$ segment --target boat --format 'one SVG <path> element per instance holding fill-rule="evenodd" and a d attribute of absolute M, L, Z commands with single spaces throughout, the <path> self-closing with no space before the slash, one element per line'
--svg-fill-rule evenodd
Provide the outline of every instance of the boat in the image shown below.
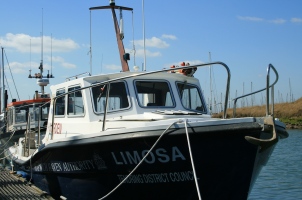
<path fill-rule="evenodd" d="M 11 103 L 7 104 L 7 94 L 5 94 L 4 103 L 5 112 L 3 112 L 2 124 L 1 129 L 0 138 L 3 144 L 7 144 L 17 142 L 20 136 L 25 136 L 23 135 L 31 132 L 31 134 L 37 134 L 40 136 L 46 131 L 50 102 L 50 94 L 45 92 L 45 88 L 49 83 L 49 79 L 54 77 L 51 69 L 51 73 L 48 71 L 47 75 L 43 75 L 44 70 L 43 61 L 43 35 L 41 38 L 42 41 L 41 46 L 41 60 L 40 64 L 38 68 L 39 72 L 32 75 L 32 71 L 30 68 L 28 78 L 32 79 L 36 79 L 36 84 L 40 87 L 41 91 L 35 90 L 34 94 L 32 99 L 19 100 L 13 99 Z M 43 34 L 43 25 L 42 27 L 42 36 Z M 37 144 L 40 144 L 40 138 Z"/>
<path fill-rule="evenodd" d="M 29 74 L 28 78 L 32 78 L 37 79 L 37 84 L 41 89 L 40 93 L 37 89 L 34 93 L 33 97 L 30 99 L 20 100 L 12 99 L 12 102 L 6 105 L 6 110 L 3 114 L 3 122 L 2 131 L 0 135 L 0 138 L 3 144 L 17 142 L 19 138 L 24 136 L 27 132 L 32 132 L 36 133 L 40 132 L 43 133 L 46 131 L 48 114 L 49 114 L 50 98 L 50 94 L 45 92 L 44 88 L 49 84 L 49 78 L 53 78 L 53 75 L 48 73 L 46 76 L 43 76 L 43 64 L 42 61 L 39 67 L 41 73 L 36 73 L 33 75 Z"/>
<path fill-rule="evenodd" d="M 179 67 L 147 72 L 129 71 L 128 60 L 129 54 L 125 53 L 116 17 L 115 10 L 133 10 L 130 8 L 116 5 L 112 0 L 108 6 L 91 7 L 90 10 L 111 9 L 117 38 L 122 68 L 122 72 L 109 74 L 91 75 L 74 78 L 50 87 L 52 95 L 46 133 L 40 146 L 36 146 L 36 139 L 27 134 L 6 151 L 6 156 L 12 161 L 14 168 L 28 173 L 32 183 L 56 199 L 243 199 L 247 199 L 262 168 L 267 162 L 279 140 L 289 137 L 284 124 L 273 116 L 273 100 L 269 98 L 279 75 L 273 64 L 268 65 L 266 87 L 260 91 L 267 91 L 266 112 L 263 117 L 250 117 L 236 118 L 235 108 L 233 117 L 227 118 L 227 109 L 230 84 L 230 69 L 224 62 L 213 62 Z M 223 118 L 211 118 L 198 78 L 193 76 L 195 71 L 208 66 L 219 66 L 227 71 L 226 89 L 223 114 Z M 272 69 L 276 75 L 276 79 L 272 85 L 269 79 Z"/>

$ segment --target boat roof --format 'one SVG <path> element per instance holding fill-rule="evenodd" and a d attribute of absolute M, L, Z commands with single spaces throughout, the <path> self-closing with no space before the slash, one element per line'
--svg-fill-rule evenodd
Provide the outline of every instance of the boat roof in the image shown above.
<path fill-rule="evenodd" d="M 23 105 L 27 105 L 37 103 L 43 103 L 47 102 L 51 100 L 50 98 L 40 98 L 36 99 L 22 100 L 20 101 L 12 102 L 7 105 L 8 109 L 10 107 Z"/>
<path fill-rule="evenodd" d="M 158 79 L 171 80 L 176 81 L 174 80 L 183 81 L 198 82 L 198 79 L 197 79 L 193 77 L 189 77 L 185 75 L 177 73 L 171 73 L 159 71 L 155 71 L 153 72 L 124 72 L 108 74 L 102 74 L 91 76 L 83 77 L 67 81 L 56 85 L 52 85 L 50 88 L 51 90 L 56 89 L 61 87 L 65 87 L 68 85 L 73 85 L 86 82 L 90 83 L 94 83 L 98 82 L 99 83 L 108 81 L 112 81 L 112 82 L 121 80 L 130 79 L 147 79 L 145 80 L 152 79 Z"/>

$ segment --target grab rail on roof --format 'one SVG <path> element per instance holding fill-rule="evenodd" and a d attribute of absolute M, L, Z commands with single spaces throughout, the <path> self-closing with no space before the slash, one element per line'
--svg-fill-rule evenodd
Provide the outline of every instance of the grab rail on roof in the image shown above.
<path fill-rule="evenodd" d="M 88 74 L 88 76 L 90 76 L 92 75 L 88 72 L 84 72 L 86 73 L 83 73 L 69 77 L 64 80 L 69 81 L 72 79 L 76 79 L 85 75 Z"/>
<path fill-rule="evenodd" d="M 52 115 L 52 123 L 54 123 L 55 111 L 56 106 L 55 108 L 56 101 L 57 99 L 66 95 L 86 89 L 106 84 L 110 84 L 110 83 L 129 78 L 137 77 L 152 74 L 164 72 L 173 71 L 181 69 L 190 69 L 209 66 L 214 65 L 221 65 L 226 69 L 227 73 L 226 90 L 225 94 L 224 111 L 223 118 L 226 118 L 227 105 L 228 101 L 230 84 L 230 80 L 231 76 L 229 68 L 225 63 L 221 62 L 209 62 L 211 63 L 207 63 L 195 65 L 186 66 L 175 68 L 164 69 L 155 71 L 131 74 L 130 75 L 128 74 L 125 76 L 108 80 L 97 83 L 84 87 L 82 87 L 76 90 L 61 94 L 55 97 L 53 97 L 53 104 Z M 101 129 L 105 130 L 105 120 L 103 122 L 103 128 Z M 109 93 L 108 94 L 107 92 L 106 99 L 107 101 Z M 52 139 L 53 139 L 53 135 L 52 133 L 51 138 Z M 104 115 L 108 114 L 105 111 Z M 55 127 L 51 125 L 52 129 Z M 106 116 L 103 118 L 106 119 Z M 53 129 L 52 132 L 53 133 Z"/>

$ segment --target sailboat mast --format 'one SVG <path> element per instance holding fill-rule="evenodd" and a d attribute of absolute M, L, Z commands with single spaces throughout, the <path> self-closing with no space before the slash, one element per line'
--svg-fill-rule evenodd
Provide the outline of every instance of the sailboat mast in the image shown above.
<path fill-rule="evenodd" d="M 2 51 L 2 73 L 1 71 L 2 77 L 2 87 L 0 87 L 0 114 L 2 114 L 1 103 L 4 102 L 4 49 L 5 48 L 1 47 Z M 2 107 L 4 107 L 3 112 L 5 111 L 5 106 Z M 1 96 L 3 90 L 3 94 L 1 98 Z M 1 80 L 1 76 L 0 74 L 0 78 Z M 3 97 L 3 102 L 2 100 Z"/>
<path fill-rule="evenodd" d="M 213 109 L 212 105 L 213 107 L 212 102 L 212 91 L 213 93 L 212 86 L 212 67 L 210 64 L 209 68 L 210 68 L 209 72 L 210 70 L 209 74 L 210 72 L 210 114 L 212 114 L 212 110 Z M 211 52 L 209 52 L 209 62 L 213 62 L 211 60 Z"/>
<path fill-rule="evenodd" d="M 290 93 L 289 102 L 293 102 L 293 97 L 291 85 L 290 78 L 289 79 L 289 85 Z"/>
<path fill-rule="evenodd" d="M 2 88 L 3 86 L 2 91 L 2 96 L 3 102 L 2 100 L 3 106 L 3 110 L 1 111 L 5 112 L 6 108 L 6 102 L 5 104 L 6 100 L 5 87 L 4 81 L 5 77 L 4 70 L 4 49 L 2 46 L 2 76 L 3 74 L 2 81 Z"/>

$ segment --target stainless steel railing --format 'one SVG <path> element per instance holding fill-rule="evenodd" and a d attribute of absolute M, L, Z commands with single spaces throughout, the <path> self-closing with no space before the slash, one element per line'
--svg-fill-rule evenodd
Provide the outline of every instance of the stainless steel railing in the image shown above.
<path fill-rule="evenodd" d="M 274 113 L 274 86 L 277 82 L 279 78 L 278 72 L 277 71 L 272 64 L 269 64 L 268 68 L 267 69 L 266 83 L 266 87 L 262 89 L 237 97 L 234 100 L 233 98 L 234 103 L 233 108 L 233 117 L 237 116 L 236 115 L 236 104 L 238 99 L 252 95 L 263 91 L 266 90 L 266 116 L 275 114 Z M 276 78 L 274 82 L 270 86 L 270 69 L 273 69 L 274 73 L 275 71 Z M 271 87 L 271 99 L 272 103 L 271 114 L 269 111 L 269 90 Z"/>
<path fill-rule="evenodd" d="M 107 85 L 108 88 L 109 88 L 110 83 L 130 78 L 149 75 L 152 74 L 171 71 L 183 69 L 190 69 L 204 67 L 214 65 L 219 65 L 223 66 L 226 70 L 227 74 L 226 87 L 225 96 L 224 107 L 224 111 L 223 118 L 226 118 L 226 114 L 229 95 L 230 81 L 231 76 L 229 68 L 225 63 L 221 62 L 209 62 L 211 63 L 207 63 L 195 65 L 186 66 L 175 68 L 164 69 L 156 71 L 147 72 L 135 74 L 126 75 L 122 77 L 112 79 L 97 83 L 84 87 L 65 93 L 59 95 L 53 98 L 52 120 L 52 124 L 51 139 L 53 139 L 53 135 L 54 129 L 53 131 L 54 126 L 53 125 L 54 121 L 56 104 L 56 100 L 59 98 L 67 95 L 73 93 L 90 88 L 102 85 Z M 105 109 L 102 128 L 103 132 L 104 131 L 106 122 L 107 108 Z M 106 102 L 107 102 L 109 97 L 109 89 L 108 89 L 106 95 Z M 107 103 L 106 104 L 106 108 L 107 107 Z"/>

